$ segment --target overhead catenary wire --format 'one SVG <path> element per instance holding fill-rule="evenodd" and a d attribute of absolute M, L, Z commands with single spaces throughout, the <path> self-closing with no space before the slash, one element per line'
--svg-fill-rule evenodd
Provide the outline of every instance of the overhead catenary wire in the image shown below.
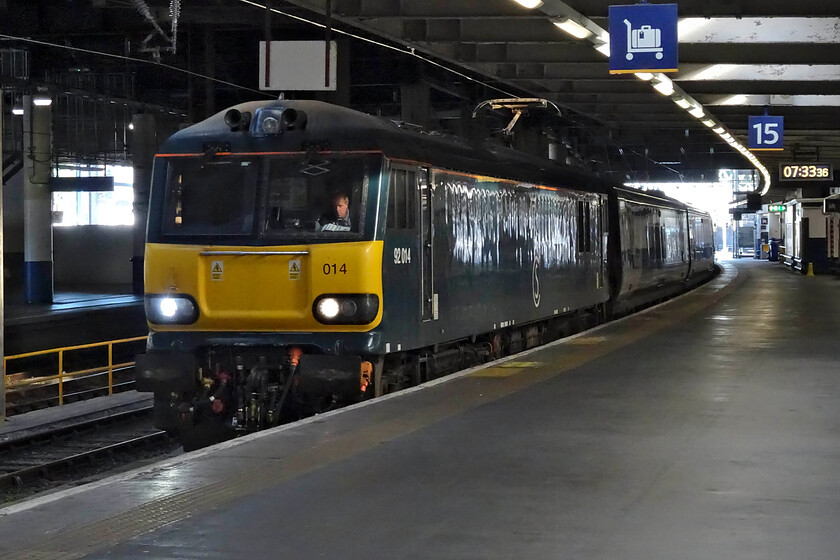
<path fill-rule="evenodd" d="M 31 38 L 0 33 L 0 39 L 15 41 L 98 56 L 154 66 L 224 85 L 240 90 L 255 93 L 267 98 L 276 98 L 275 94 L 256 89 L 175 66 L 152 60 L 60 44 Z M 429 57 L 419 54 L 414 47 L 402 47 L 380 41 L 338 28 L 332 27 L 332 32 L 371 44 L 409 56 L 463 78 L 486 88 L 494 90 L 511 97 L 519 97 L 518 95 L 439 62 Z M 271 12 L 306 24 L 325 29 L 326 25 L 317 21 L 276 8 L 270 7 Z M 263 10 L 267 9 L 265 5 L 251 0 L 236 0 Z M 178 2 L 172 15 L 175 20 L 180 14 L 180 3 Z M 661 164 L 635 151 L 630 151 L 657 165 Z M 587 126 L 571 118 L 571 122 L 584 128 Z M 679 172 L 667 166 L 663 166 L 678 174 Z M 626 155 L 622 158 L 626 161 Z"/>
<path fill-rule="evenodd" d="M 410 46 L 398 46 L 333 27 L 330 28 L 332 32 L 388 49 L 417 59 L 485 87 L 502 93 L 511 97 L 518 97 L 520 96 L 459 71 L 449 66 L 438 62 L 431 58 L 417 53 L 415 48 Z M 323 23 L 273 7 L 268 7 L 263 3 L 252 0 L 235 0 L 237 1 L 264 10 L 268 10 L 279 15 L 320 28 L 324 29 L 328 26 Z M 680 176 L 680 172 L 673 168 L 662 164 L 636 151 L 631 149 L 632 153 L 666 169 Z M 570 117 L 570 121 L 585 128 L 586 126 Z M 624 161 L 628 161 L 626 155 L 621 154 Z M 618 144 L 613 142 L 614 146 Z"/>
<path fill-rule="evenodd" d="M 491 89 L 512 97 L 518 97 L 517 95 L 501 88 L 471 76 L 416 52 L 416 48 L 407 46 L 401 47 L 330 26 L 331 32 L 369 43 L 413 57 L 426 63 L 440 68 L 446 71 L 487 88 Z M 270 11 L 282 16 L 323 29 L 327 28 L 326 24 L 275 8 L 271 6 Z M 250 0 L 236 0 L 242 3 L 250 5 L 265 11 L 266 5 Z"/>
<path fill-rule="evenodd" d="M 156 61 L 101 51 L 53 43 L 46 41 L 0 33 L 0 39 L 16 41 L 48 47 L 79 52 L 99 56 L 155 66 L 207 80 L 234 88 L 259 94 L 273 99 L 275 96 L 259 90 L 203 74 Z"/>

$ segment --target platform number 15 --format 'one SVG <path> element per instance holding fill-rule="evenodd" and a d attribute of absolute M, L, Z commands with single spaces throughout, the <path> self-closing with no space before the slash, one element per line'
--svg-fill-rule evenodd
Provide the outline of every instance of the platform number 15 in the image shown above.
<path fill-rule="evenodd" d="M 757 123 L 752 126 L 756 131 L 757 144 L 762 145 L 768 145 L 766 144 L 775 145 L 779 140 L 780 136 L 778 131 L 780 123 L 770 122 L 766 122 L 762 123 Z"/>
<path fill-rule="evenodd" d="M 767 116 L 749 117 L 749 149 L 783 149 L 784 130 L 783 121 L 783 117 L 779 116 Z"/>

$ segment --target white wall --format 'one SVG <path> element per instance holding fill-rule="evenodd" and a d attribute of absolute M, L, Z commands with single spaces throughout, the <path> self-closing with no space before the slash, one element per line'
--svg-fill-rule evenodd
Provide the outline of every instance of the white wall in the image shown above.
<path fill-rule="evenodd" d="M 133 251 L 133 226 L 78 226 L 74 227 L 53 227 L 54 245 L 54 281 L 56 285 L 101 284 L 130 284 L 132 280 L 132 265 L 130 261 Z"/>

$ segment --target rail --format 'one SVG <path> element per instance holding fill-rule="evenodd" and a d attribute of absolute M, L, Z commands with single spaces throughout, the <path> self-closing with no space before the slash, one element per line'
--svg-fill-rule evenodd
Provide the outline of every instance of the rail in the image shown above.
<path fill-rule="evenodd" d="M 38 351 L 3 357 L 5 390 L 47 385 L 57 381 L 58 387 L 58 404 L 62 406 L 64 399 L 64 382 L 84 376 L 108 373 L 108 394 L 112 396 L 114 387 L 113 378 L 114 370 L 134 366 L 134 361 L 114 363 L 114 346 L 145 340 L 146 336 L 135 337 Z M 22 378 L 15 377 L 27 372 L 9 373 L 9 362 L 42 356 L 48 357 L 52 355 L 57 355 L 58 364 L 57 373 L 49 375 L 38 375 Z M 64 370 L 66 353 L 107 347 L 108 361 L 107 366 L 89 368 L 68 372 Z"/>

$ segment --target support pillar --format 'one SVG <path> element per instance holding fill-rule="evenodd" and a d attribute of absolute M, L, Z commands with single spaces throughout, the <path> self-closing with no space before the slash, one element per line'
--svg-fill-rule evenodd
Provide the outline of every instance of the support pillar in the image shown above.
<path fill-rule="evenodd" d="M 6 392 L 4 359 L 5 355 L 5 345 L 4 332 L 5 324 L 4 317 L 5 311 L 4 288 L 4 267 L 3 258 L 4 250 L 3 227 L 3 187 L 2 172 L 0 172 L 0 421 L 5 420 L 5 390 Z M 2 161 L 2 156 L 3 152 L 2 145 L 4 118 L 3 105 L 3 93 L 0 89 L 0 161 Z"/>
<path fill-rule="evenodd" d="M 51 106 L 34 106 L 32 96 L 26 95 L 24 99 L 23 131 L 24 141 L 24 272 L 23 277 L 25 302 L 32 304 L 52 303 L 54 291 L 53 280 L 53 247 L 51 197 L 49 183 L 51 172 Z"/>
<path fill-rule="evenodd" d="M 130 146 L 133 164 L 134 184 L 134 200 L 133 204 L 134 224 L 132 270 L 133 293 L 139 295 L 144 293 L 144 260 L 145 236 L 148 214 L 149 195 L 153 162 L 157 146 L 156 133 L 156 120 L 154 114 L 143 113 L 133 115 L 132 122 L 133 127 Z"/>

